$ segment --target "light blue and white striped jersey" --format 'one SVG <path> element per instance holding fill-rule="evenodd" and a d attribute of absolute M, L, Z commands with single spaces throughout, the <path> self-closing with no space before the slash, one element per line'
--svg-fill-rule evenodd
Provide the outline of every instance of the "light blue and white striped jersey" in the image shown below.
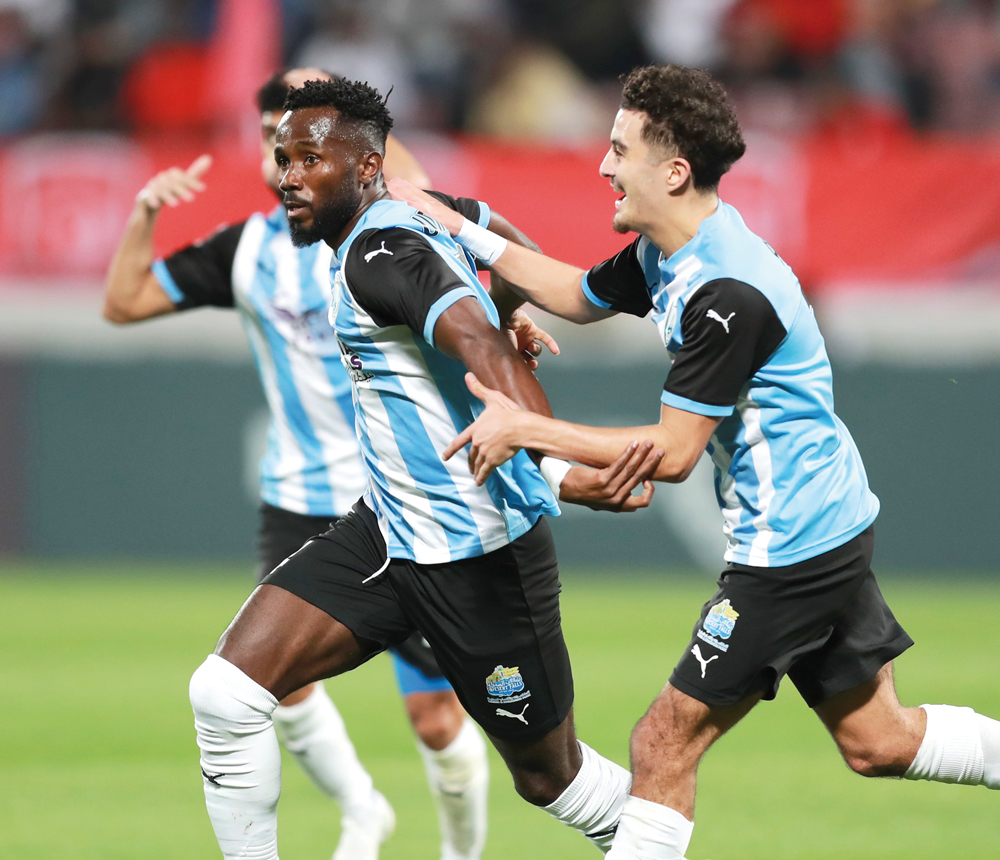
<path fill-rule="evenodd" d="M 365 499 L 377 516 L 390 556 L 432 565 L 477 556 L 499 549 L 528 531 L 542 514 L 558 514 L 558 505 L 536 466 L 524 451 L 495 471 L 482 487 L 477 487 L 462 452 L 445 463 L 440 456 L 446 447 L 483 409 L 482 403 L 470 394 L 464 382 L 465 366 L 434 347 L 434 328 L 441 314 L 462 298 L 472 297 L 482 305 L 492 325 L 499 327 L 498 312 L 477 277 L 471 260 L 439 224 L 403 203 L 384 199 L 372 204 L 340 247 L 332 262 L 333 298 L 330 316 L 352 380 L 358 435 L 372 481 Z"/>
<path fill-rule="evenodd" d="M 720 201 L 717 211 L 702 222 L 696 236 L 669 258 L 644 237 L 586 274 L 582 288 L 596 305 L 644 316 L 649 310 L 673 361 L 661 400 L 669 406 L 721 420 L 707 448 L 715 466 L 716 488 L 729 544 L 725 560 L 760 567 L 785 566 L 809 559 L 842 545 L 868 527 L 877 516 L 880 504 L 869 488 L 861 457 L 847 428 L 835 414 L 830 362 L 814 315 L 792 271 L 765 242 L 750 231 L 734 208 Z"/>
<path fill-rule="evenodd" d="M 328 320 L 331 249 L 322 242 L 302 249 L 293 247 L 284 208 L 278 205 L 269 215 L 259 213 L 155 264 L 153 270 L 166 293 L 180 309 L 209 304 L 236 308 L 247 332 L 270 412 L 267 450 L 260 467 L 261 499 L 275 507 L 305 515 L 338 517 L 347 514 L 366 489 L 367 478 L 354 428 L 355 420 L 350 381 L 340 359 L 340 350 Z"/>

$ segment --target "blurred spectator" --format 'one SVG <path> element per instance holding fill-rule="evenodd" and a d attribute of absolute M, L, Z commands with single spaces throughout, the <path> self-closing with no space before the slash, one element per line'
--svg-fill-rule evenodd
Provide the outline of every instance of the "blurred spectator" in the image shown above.
<path fill-rule="evenodd" d="M 19 8 L 0 8 L 0 136 L 5 136 L 28 130 L 37 124 L 44 109 L 42 77 L 38 53 L 25 15 Z"/>
<path fill-rule="evenodd" d="M 420 109 L 412 65 L 401 41 L 384 19 L 369 8 L 369 4 L 350 0 L 337 0 L 328 4 L 325 13 L 319 23 L 320 29 L 304 45 L 292 64 L 301 67 L 317 67 L 354 80 L 365 81 L 384 95 L 392 91 L 389 101 L 391 111 L 398 126 L 412 125 Z"/>
<path fill-rule="evenodd" d="M 722 34 L 722 26 L 726 15 L 738 0 L 649 0 L 639 13 L 640 31 L 643 41 L 653 60 L 659 63 L 672 63 L 701 68 L 715 68 L 720 64 L 725 50 Z"/>
<path fill-rule="evenodd" d="M 491 87 L 485 92 L 471 110 L 469 130 L 499 138 L 522 139 L 563 143 L 575 143 L 606 135 L 614 107 L 605 104 L 579 70 L 562 54 L 550 46 L 532 44 L 520 48 L 509 55 L 506 64 Z"/>

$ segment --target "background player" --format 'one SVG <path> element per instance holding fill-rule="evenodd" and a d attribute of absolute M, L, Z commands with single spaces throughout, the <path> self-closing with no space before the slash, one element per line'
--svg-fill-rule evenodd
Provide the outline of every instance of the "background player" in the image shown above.
<path fill-rule="evenodd" d="M 115 323 L 131 322 L 204 305 L 236 307 L 247 330 L 271 415 L 268 449 L 261 467 L 260 579 L 345 512 L 364 491 L 367 479 L 355 434 L 349 381 L 328 321 L 330 248 L 323 244 L 300 249 L 293 248 L 283 207 L 255 215 L 165 259 L 154 262 L 153 233 L 160 207 L 192 199 L 211 160 L 203 155 L 186 171 L 172 169 L 155 176 L 140 193 L 108 275 L 104 314 Z M 425 642 L 415 635 L 393 654 L 393 663 L 439 813 L 443 860 L 478 859 L 486 837 L 488 773 L 485 743 L 438 668 Z M 335 860 L 372 859 L 392 829 L 393 813 L 359 761 L 341 718 L 321 683 L 291 693 L 274 712 L 274 722 L 285 745 L 317 786 L 342 807 L 342 832 Z M 310 79 L 329 79 L 329 75 L 314 68 L 278 73 L 259 90 L 264 180 L 277 195 L 277 172 L 273 156 L 274 134 L 289 87 Z M 417 161 L 394 137 L 387 141 L 386 170 L 422 186 L 430 183 Z"/>
<path fill-rule="evenodd" d="M 279 699 L 307 683 L 351 669 L 417 630 L 426 637 L 464 706 L 487 731 L 511 770 L 518 793 L 606 848 L 627 789 L 627 773 L 576 741 L 572 719 L 572 679 L 560 622 L 558 570 L 544 514 L 558 512 L 551 490 L 528 455 L 521 454 L 477 488 L 465 468 L 446 465 L 439 456 L 453 433 L 471 422 L 479 406 L 461 384 L 465 367 L 473 368 L 525 406 L 549 412 L 543 391 L 502 329 L 498 312 L 479 282 L 470 260 L 436 224 L 387 196 L 381 174 L 385 140 L 392 121 L 382 97 L 367 85 L 340 81 L 307 83 L 289 94 L 275 149 L 293 241 L 300 244 L 323 240 L 335 248 L 332 319 L 350 376 L 363 455 L 370 474 L 369 488 L 351 512 L 273 571 L 255 591 L 190 682 L 208 810 L 225 857 L 277 858 L 276 808 L 281 771 L 270 717 Z M 613 468 L 596 473 L 602 484 L 626 474 L 626 493 L 655 468 L 660 456 L 649 444 L 628 446 Z M 595 471 L 578 466 L 562 480 L 562 492 L 588 498 Z M 452 203 L 470 215 L 482 210 L 473 200 Z"/>
<path fill-rule="evenodd" d="M 481 484 L 497 465 L 523 447 L 594 465 L 607 463 L 623 440 L 646 435 L 666 450 L 655 478 L 683 482 L 707 447 L 716 468 L 716 485 L 729 545 L 718 591 L 705 605 L 687 651 L 631 738 L 633 784 L 609 858 L 681 859 L 691 838 L 697 766 L 706 749 L 762 699 L 771 699 L 786 672 L 826 726 L 851 769 L 862 774 L 1000 787 L 1000 724 L 968 709 L 936 704 L 904 709 L 895 695 L 891 661 L 913 643 L 886 606 L 870 568 L 878 501 L 870 491 L 861 458 L 847 429 L 834 414 L 830 364 L 816 322 L 793 273 L 718 195 L 719 180 L 746 149 L 739 126 L 723 89 L 705 73 L 671 66 L 641 68 L 629 75 L 601 171 L 619 194 L 614 229 L 641 234 L 626 250 L 586 272 L 494 239 L 401 182 L 397 193 L 437 218 L 533 303 L 581 324 L 622 312 L 644 316 L 650 312 L 673 362 L 663 389 L 660 424 L 639 428 L 591 428 L 530 413 L 470 377 L 470 388 L 488 407 L 448 448 L 447 457 L 469 444 L 469 467 Z"/>

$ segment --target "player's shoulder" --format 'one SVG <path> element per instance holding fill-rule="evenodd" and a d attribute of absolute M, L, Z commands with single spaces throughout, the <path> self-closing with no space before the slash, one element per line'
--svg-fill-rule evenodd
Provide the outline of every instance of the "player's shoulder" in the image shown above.
<path fill-rule="evenodd" d="M 797 314 L 804 299 L 799 282 L 793 271 L 769 244 L 749 229 L 735 208 L 720 202 L 720 210 L 706 234 L 697 254 L 701 268 L 698 279 L 704 286 L 700 289 L 725 290 L 737 299 L 752 305 L 769 304 L 787 327 Z"/>
<path fill-rule="evenodd" d="M 429 250 L 428 238 L 416 230 L 401 226 L 374 227 L 363 231 L 352 241 L 345 258 L 345 266 L 349 267 L 374 265 L 378 266 L 389 265 L 404 257 Z"/>

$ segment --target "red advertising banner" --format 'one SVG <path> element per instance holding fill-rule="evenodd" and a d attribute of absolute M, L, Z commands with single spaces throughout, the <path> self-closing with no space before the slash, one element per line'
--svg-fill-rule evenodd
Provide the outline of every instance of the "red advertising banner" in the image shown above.
<path fill-rule="evenodd" d="M 917 139 L 905 136 L 870 141 L 825 137 L 800 140 L 750 134 L 748 154 L 723 181 L 721 195 L 741 211 L 748 224 L 782 254 L 796 270 L 808 290 L 821 290 L 850 280 L 913 283 L 925 279 L 969 278 L 1000 282 L 996 261 L 1000 260 L 1000 140 Z M 173 165 L 185 166 L 207 148 L 216 159 L 206 178 L 208 189 L 193 202 L 163 212 L 157 232 L 158 249 L 165 253 L 277 201 L 259 178 L 259 155 L 236 140 L 204 144 L 166 140 L 138 141 L 110 135 L 48 135 L 25 139 L 0 150 L 0 279 L 92 282 L 104 273 L 138 190 L 153 173 Z M 611 231 L 614 194 L 598 171 L 604 148 L 562 149 L 502 144 L 485 140 L 414 139 L 411 145 L 441 190 L 482 199 L 534 237 L 546 253 L 584 267 L 618 252 L 630 239 Z"/>

